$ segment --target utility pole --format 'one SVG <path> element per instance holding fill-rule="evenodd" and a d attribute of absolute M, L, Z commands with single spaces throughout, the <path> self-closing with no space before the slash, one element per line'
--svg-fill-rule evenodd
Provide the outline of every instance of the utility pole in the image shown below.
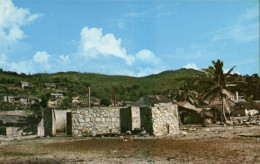
<path fill-rule="evenodd" d="M 88 104 L 90 108 L 91 106 L 91 87 L 88 87 Z"/>

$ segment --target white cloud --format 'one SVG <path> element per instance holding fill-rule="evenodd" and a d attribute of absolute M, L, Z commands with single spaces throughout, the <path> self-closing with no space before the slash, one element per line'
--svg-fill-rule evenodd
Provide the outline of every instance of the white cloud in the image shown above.
<path fill-rule="evenodd" d="M 2 37 L 10 41 L 14 41 L 23 39 L 23 38 L 27 36 L 24 33 L 20 28 L 20 26 L 23 26 L 30 23 L 42 15 L 40 14 L 31 14 L 29 10 L 30 9 L 25 9 L 16 7 L 11 0 L 0 0 L 0 37 Z"/>
<path fill-rule="evenodd" d="M 43 51 L 40 51 L 36 52 L 36 53 L 33 58 L 34 62 L 42 64 L 48 64 L 48 60 L 50 56 L 47 52 Z"/>
<path fill-rule="evenodd" d="M 188 64 L 183 67 L 183 68 L 190 69 L 199 70 L 197 66 L 195 65 L 197 64 L 192 63 L 188 63 Z"/>
<path fill-rule="evenodd" d="M 17 62 L 18 63 L 14 62 L 10 63 L 9 70 L 12 71 L 16 71 L 18 73 L 33 73 L 34 69 L 35 71 L 34 64 L 30 59 L 29 61 L 25 61 Z"/>
<path fill-rule="evenodd" d="M 254 7 L 247 9 L 244 14 L 240 15 L 240 16 L 234 24 L 230 26 L 225 27 L 216 31 L 213 36 L 212 39 L 214 41 L 229 39 L 232 39 L 236 41 L 245 43 L 246 42 L 254 41 L 259 39 L 259 8 L 258 6 L 254 6 Z"/>
<path fill-rule="evenodd" d="M 110 34 L 103 35 L 102 30 L 101 28 L 92 28 L 84 27 L 81 32 L 80 50 L 80 54 L 87 57 L 97 57 L 97 55 L 102 55 L 107 56 L 111 55 L 124 59 L 128 65 L 131 65 L 134 61 L 134 57 L 126 54 L 126 49 L 123 47 L 121 47 L 121 39 L 116 39 L 113 34 L 109 33 Z"/>
<path fill-rule="evenodd" d="M 62 63 L 63 64 L 67 64 L 70 60 L 70 59 L 69 55 L 65 56 L 64 55 L 60 55 L 59 58 Z"/>
<path fill-rule="evenodd" d="M 33 67 L 33 62 L 31 60 L 27 61 L 15 62 L 9 62 L 7 56 L 5 54 L 1 54 L 0 57 L 0 68 L 5 69 L 3 70 L 16 71 L 18 73 L 29 73 L 29 72 L 34 70 Z"/>
<path fill-rule="evenodd" d="M 145 63 L 149 63 L 154 64 L 158 63 L 160 59 L 156 57 L 152 51 L 145 49 L 144 49 L 140 51 L 135 54 L 136 60 L 138 60 Z"/>

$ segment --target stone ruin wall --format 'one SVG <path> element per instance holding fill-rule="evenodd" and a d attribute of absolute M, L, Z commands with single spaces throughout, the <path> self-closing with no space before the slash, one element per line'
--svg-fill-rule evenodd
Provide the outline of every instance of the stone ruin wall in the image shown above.
<path fill-rule="evenodd" d="M 117 134 L 121 134 L 120 119 L 120 107 L 96 107 L 90 108 L 78 109 L 72 112 L 72 132 L 73 136 L 92 136 L 106 134 L 110 133 Z M 156 104 L 151 108 L 152 116 L 152 123 L 153 133 L 155 136 L 166 135 L 174 135 L 179 134 L 178 108 L 176 104 L 167 104 L 159 103 L 161 104 Z M 132 130 L 136 128 L 140 128 L 141 124 L 140 109 L 141 108 L 132 106 L 131 108 Z"/>
<path fill-rule="evenodd" d="M 151 112 L 152 110 L 152 119 L 153 129 L 153 133 L 155 136 L 166 135 L 174 135 L 179 134 L 179 127 L 178 110 L 178 106 L 175 104 L 167 103 L 165 104 L 161 103 L 159 104 L 155 104 L 153 108 L 152 106 Z"/>
<path fill-rule="evenodd" d="M 72 135 L 75 136 L 92 136 L 110 133 L 119 134 L 120 132 L 120 108 L 114 107 L 96 107 L 92 108 L 88 108 L 76 110 L 72 112 Z"/>

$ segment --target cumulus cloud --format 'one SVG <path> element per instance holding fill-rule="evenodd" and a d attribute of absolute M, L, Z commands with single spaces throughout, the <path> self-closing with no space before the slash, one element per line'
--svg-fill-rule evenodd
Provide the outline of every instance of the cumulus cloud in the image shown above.
<path fill-rule="evenodd" d="M 41 14 L 34 14 L 30 13 L 29 9 L 25 9 L 16 7 L 13 3 L 12 0 L 0 0 L 0 16 L 1 14 L 0 21 L 0 37 L 4 38 L 10 41 L 14 41 L 23 39 L 23 38 L 27 36 L 24 33 L 20 28 L 20 27 L 30 23 L 41 16 Z"/>
<path fill-rule="evenodd" d="M 199 70 L 197 66 L 195 65 L 197 64 L 192 63 L 188 63 L 188 64 L 183 67 L 183 68 L 190 69 Z"/>
<path fill-rule="evenodd" d="M 138 60 L 144 63 L 147 63 L 154 64 L 158 63 L 160 59 L 156 57 L 152 51 L 145 49 L 144 49 L 140 51 L 135 54 L 136 61 L 137 60 Z"/>
<path fill-rule="evenodd" d="M 18 73 L 33 73 L 34 69 L 35 69 L 34 64 L 31 60 L 27 61 L 15 62 L 10 63 L 9 70 L 14 71 L 16 71 Z"/>
<path fill-rule="evenodd" d="M 43 64 L 47 64 L 48 62 L 48 60 L 50 56 L 47 52 L 43 51 L 40 51 L 36 52 L 36 53 L 33 58 L 33 60 L 37 63 Z"/>
<path fill-rule="evenodd" d="M 38 51 L 33 55 L 31 59 L 26 60 L 22 61 L 14 62 L 9 61 L 5 54 L 0 54 L 0 67 L 8 70 L 15 71 L 19 73 L 30 73 L 47 72 L 51 73 L 59 71 L 83 71 L 99 73 L 123 75 L 138 76 L 145 76 L 151 74 L 157 73 L 163 70 L 162 66 L 160 64 L 160 60 L 151 50 L 145 49 L 138 51 L 133 55 L 128 55 L 126 50 L 127 49 L 121 46 L 121 39 L 115 37 L 112 33 L 107 34 L 103 34 L 101 28 L 92 28 L 84 27 L 80 33 L 81 37 L 79 44 L 78 50 L 74 53 L 68 55 L 60 54 L 52 54 L 45 51 Z M 88 60 L 88 65 L 85 64 L 86 60 Z M 121 61 L 124 60 L 127 64 Z"/>
<path fill-rule="evenodd" d="M 80 50 L 80 54 L 87 57 L 91 57 L 94 58 L 100 55 L 108 56 L 111 55 L 118 57 L 125 60 L 128 65 L 131 65 L 134 61 L 134 57 L 126 54 L 126 49 L 123 47 L 121 47 L 121 39 L 116 39 L 114 35 L 110 33 L 108 34 L 103 35 L 102 30 L 101 28 L 92 28 L 84 27 L 81 32 Z"/>
<path fill-rule="evenodd" d="M 6 55 L 2 53 L 0 56 L 0 68 L 1 68 L 5 70 L 16 71 L 18 73 L 28 73 L 33 70 L 34 70 L 33 67 L 33 62 L 31 60 L 27 61 L 15 62 L 11 62 L 9 61 L 7 56 Z"/>

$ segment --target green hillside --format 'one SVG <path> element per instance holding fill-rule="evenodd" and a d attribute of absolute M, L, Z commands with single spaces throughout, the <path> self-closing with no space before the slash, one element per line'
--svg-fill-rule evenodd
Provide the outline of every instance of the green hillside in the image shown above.
<path fill-rule="evenodd" d="M 91 87 L 91 93 L 93 97 L 103 100 L 107 102 L 111 100 L 113 96 L 113 91 L 115 87 L 117 101 L 135 101 L 144 96 L 149 95 L 161 95 L 173 98 L 176 94 L 180 86 L 187 82 L 191 89 L 201 93 L 205 91 L 207 78 L 203 72 L 191 69 L 182 69 L 166 71 L 156 74 L 155 74 L 144 77 L 135 77 L 125 76 L 107 75 L 91 73 L 67 72 L 61 72 L 50 74 L 45 73 L 30 75 L 22 74 L 18 74 L 15 72 L 11 72 L 0 70 L 0 94 L 17 95 L 21 94 L 24 95 L 30 95 L 39 97 L 43 97 L 52 93 L 58 92 L 62 93 L 71 100 L 72 97 L 79 96 L 86 97 L 88 91 L 88 87 Z M 238 91 L 248 97 L 253 95 L 253 99 L 260 99 L 259 93 L 255 92 L 256 86 L 259 90 L 260 81 L 259 83 L 259 77 L 251 76 L 243 76 L 235 74 L 231 77 L 232 81 L 237 81 L 238 85 L 232 89 Z M 31 82 L 34 87 L 24 90 L 21 89 L 21 81 Z M 43 83 L 55 83 L 57 87 L 55 91 L 46 89 Z"/>
<path fill-rule="evenodd" d="M 176 89 L 176 87 L 181 80 L 185 80 L 189 79 L 198 78 L 197 76 L 201 76 L 205 75 L 202 72 L 190 69 L 181 69 L 179 70 L 171 71 L 167 71 L 157 74 L 138 78 L 136 77 L 108 75 L 90 73 L 68 72 L 62 72 L 51 74 L 37 74 L 33 75 L 17 74 L 13 72 L 8 72 L 2 71 L 0 74 L 0 92 L 2 93 L 7 92 L 11 94 L 22 94 L 20 93 L 30 94 L 41 95 L 47 92 L 42 89 L 44 83 L 54 83 L 57 85 L 57 89 L 66 89 L 65 95 L 69 96 L 86 95 L 87 93 L 87 88 L 90 86 L 92 89 L 92 95 L 101 98 L 111 99 L 112 93 L 113 88 L 116 88 L 117 97 L 118 99 L 131 100 L 133 101 L 145 95 L 152 94 L 169 94 L 172 90 Z M 30 90 L 22 91 L 20 89 L 21 84 L 19 83 L 22 81 L 26 81 L 32 83 L 34 87 Z"/>

